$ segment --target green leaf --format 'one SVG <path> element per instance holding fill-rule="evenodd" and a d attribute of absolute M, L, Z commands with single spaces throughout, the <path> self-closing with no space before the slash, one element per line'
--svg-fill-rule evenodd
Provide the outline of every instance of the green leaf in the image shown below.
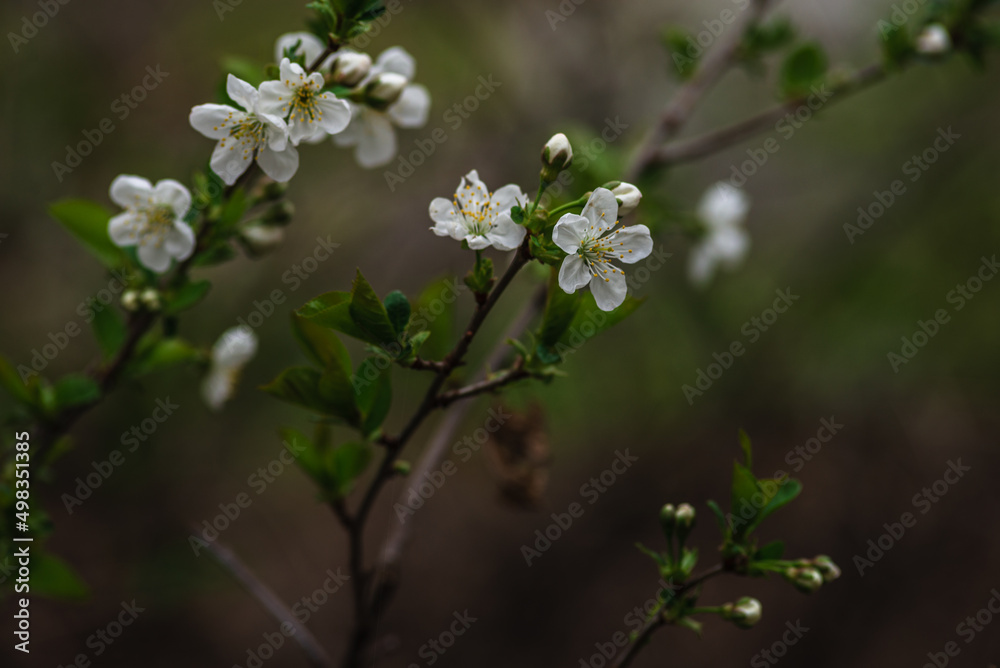
<path fill-rule="evenodd" d="M 570 326 L 581 304 L 581 292 L 567 294 L 558 284 L 558 269 L 552 266 L 548 283 L 546 304 L 541 326 L 538 333 L 538 341 L 540 345 L 547 347 L 552 346 L 559 341 Z"/>
<path fill-rule="evenodd" d="M 428 331 L 428 340 L 422 347 L 424 356 L 434 359 L 439 359 L 448 353 L 452 344 L 455 314 L 455 306 L 461 285 L 458 281 L 452 278 L 443 278 L 428 285 L 417 299 L 417 307 L 410 321 L 411 330 L 415 332 Z"/>
<path fill-rule="evenodd" d="M 699 555 L 698 550 L 695 548 L 689 549 L 685 548 L 680 563 L 680 568 L 686 577 L 690 576 L 697 564 Z"/>
<path fill-rule="evenodd" d="M 805 43 L 794 49 L 786 58 L 782 66 L 780 76 L 782 93 L 787 98 L 794 98 L 808 94 L 812 87 L 821 82 L 827 72 L 828 62 L 825 53 L 820 46 L 814 43 Z"/>
<path fill-rule="evenodd" d="M 411 306 L 405 295 L 399 291 L 393 291 L 387 295 L 384 301 L 384 305 L 391 324 L 394 330 L 397 335 L 401 334 L 407 330 L 411 315 Z"/>
<path fill-rule="evenodd" d="M 334 332 L 294 312 L 291 316 L 293 332 L 301 347 L 312 360 L 322 367 L 337 366 L 346 374 L 352 367 L 350 356 L 346 348 Z"/>
<path fill-rule="evenodd" d="M 745 456 L 745 464 L 748 469 L 752 470 L 753 466 L 752 451 L 752 444 L 749 435 L 741 428 L 738 433 L 740 444 Z"/>
<path fill-rule="evenodd" d="M 220 214 L 214 225 L 214 231 L 219 232 L 224 232 L 236 226 L 242 219 L 248 207 L 247 197 L 244 189 L 241 187 L 235 189 L 224 203 Z"/>
<path fill-rule="evenodd" d="M 90 200 L 61 200 L 49 206 L 49 213 L 59 222 L 108 268 L 116 268 L 125 263 L 125 254 L 111 241 L 108 231 L 108 225 L 112 214 L 101 205 L 91 201 Z"/>
<path fill-rule="evenodd" d="M 355 323 L 350 313 L 351 293 L 338 291 L 325 293 L 308 302 L 295 312 L 303 317 L 317 324 L 334 329 L 354 338 L 364 340 L 364 333 Z"/>
<path fill-rule="evenodd" d="M 94 318 L 91 324 L 98 344 L 103 354 L 106 359 L 113 357 L 125 341 L 127 332 L 125 323 L 119 311 L 110 305 L 94 312 Z"/>
<path fill-rule="evenodd" d="M 655 561 L 660 568 L 665 569 L 670 567 L 669 559 L 664 555 L 647 547 L 641 543 L 636 542 L 635 547 L 641 552 Z"/>
<path fill-rule="evenodd" d="M 388 414 L 392 402 L 391 365 L 380 368 L 377 362 L 380 358 L 370 357 L 362 362 L 355 375 L 353 384 L 357 392 L 357 406 L 361 414 L 361 431 L 366 436 L 370 435 L 381 426 Z"/>
<path fill-rule="evenodd" d="M 100 389 L 97 383 L 93 378 L 80 374 L 70 374 L 58 380 L 54 385 L 55 403 L 58 411 L 71 407 L 93 403 L 99 400 L 101 395 Z"/>
<path fill-rule="evenodd" d="M 88 588 L 70 566 L 58 558 L 43 552 L 33 555 L 32 560 L 31 584 L 33 592 L 53 598 L 80 599 L 86 598 L 89 594 Z"/>
<path fill-rule="evenodd" d="M 198 349 L 182 339 L 171 337 L 162 339 L 149 339 L 140 349 L 128 367 L 128 374 L 133 377 L 139 377 L 168 368 L 180 363 L 197 360 L 203 354 Z"/>
<path fill-rule="evenodd" d="M 341 419 L 349 425 L 358 425 L 360 421 L 360 415 L 357 405 L 357 395 L 353 383 L 353 378 L 349 370 L 345 369 L 338 364 L 333 364 L 326 367 L 320 379 L 318 388 L 327 408 L 327 414 Z"/>
<path fill-rule="evenodd" d="M 632 313 L 643 303 L 644 299 L 638 299 L 628 296 L 618 308 L 610 312 L 606 312 L 599 309 L 591 292 L 587 290 L 582 296 L 580 305 L 569 327 L 560 338 L 557 344 L 575 349 L 583 345 L 589 339 L 619 323 Z"/>
<path fill-rule="evenodd" d="M 673 65 L 673 70 L 681 80 L 688 80 L 697 69 L 702 50 L 698 47 L 693 36 L 686 31 L 672 26 L 663 33 L 663 42 L 671 58 Z"/>
<path fill-rule="evenodd" d="M 883 21 L 880 25 L 880 32 L 883 60 L 888 69 L 897 69 L 903 66 L 916 52 L 915 46 L 905 26 L 899 26 Z M 883 27 L 882 23 L 888 24 Z"/>
<path fill-rule="evenodd" d="M 747 523 L 739 525 L 734 531 L 734 536 L 740 537 L 749 533 L 750 525 L 756 515 L 756 509 L 752 499 L 759 491 L 756 479 L 750 470 L 738 462 L 734 462 L 731 495 L 731 512 L 737 517 L 747 521 Z"/>
<path fill-rule="evenodd" d="M 213 244 L 206 250 L 197 254 L 192 262 L 193 266 L 203 267 L 212 266 L 226 262 L 236 257 L 236 252 L 228 242 L 223 240 Z"/>
<path fill-rule="evenodd" d="M 318 413 L 326 415 L 330 415 L 330 408 L 326 399 L 320 390 L 320 381 L 323 375 L 319 370 L 309 367 L 293 367 L 283 371 L 276 379 L 261 389 L 271 395 L 286 402 L 301 406 Z"/>
<path fill-rule="evenodd" d="M 280 430 L 286 449 L 290 452 L 303 470 L 323 488 L 327 489 L 331 482 L 322 455 L 314 443 L 307 437 L 297 430 L 290 428 Z"/>
<path fill-rule="evenodd" d="M 725 536 L 728 534 L 728 523 L 725 514 L 716 502 L 712 500 L 706 501 L 706 504 L 710 509 L 715 517 L 721 533 Z"/>
<path fill-rule="evenodd" d="M 165 306 L 164 311 L 167 315 L 173 315 L 181 312 L 194 306 L 205 298 L 211 288 L 211 283 L 207 280 L 203 280 L 188 283 L 176 291 Z"/>
<path fill-rule="evenodd" d="M 354 322 L 365 336 L 363 340 L 369 343 L 385 347 L 396 341 L 397 336 L 384 306 L 371 286 L 358 269 L 352 288 L 349 311 Z"/>
<path fill-rule="evenodd" d="M 519 225 L 523 224 L 525 216 L 524 211 L 520 205 L 516 205 L 511 208 L 510 215 L 514 223 Z"/>
<path fill-rule="evenodd" d="M 0 355 L 0 386 L 4 387 L 14 400 L 29 406 L 34 404 L 34 399 L 32 394 L 20 377 L 14 366 L 5 358 Z"/>
<path fill-rule="evenodd" d="M 785 545 L 783 541 L 778 540 L 769 543 L 762 547 L 753 555 L 753 561 L 780 560 L 784 553 Z"/>
<path fill-rule="evenodd" d="M 787 479 L 781 482 L 776 493 L 770 497 L 767 503 L 758 513 L 756 518 L 751 524 L 751 528 L 759 525 L 762 521 L 775 512 L 795 499 L 802 492 L 802 485 L 798 480 L 792 479 Z M 778 481 L 769 479 L 760 481 L 761 488 L 766 487 L 768 483 L 778 485 Z"/>
<path fill-rule="evenodd" d="M 352 489 L 357 478 L 364 473 L 372 457 L 372 450 L 370 444 L 350 442 L 333 448 L 329 453 L 330 471 L 333 477 L 334 491 L 337 496 L 342 498 L 348 495 Z"/>
<path fill-rule="evenodd" d="M 494 266 L 491 259 L 477 252 L 477 258 L 474 267 L 466 276 L 464 280 L 465 283 L 473 293 L 480 295 L 487 295 L 491 289 L 494 282 Z"/>

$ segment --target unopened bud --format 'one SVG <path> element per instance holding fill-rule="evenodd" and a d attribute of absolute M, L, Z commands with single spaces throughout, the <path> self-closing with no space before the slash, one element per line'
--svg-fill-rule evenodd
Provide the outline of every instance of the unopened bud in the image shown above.
<path fill-rule="evenodd" d="M 676 520 L 678 539 L 680 544 L 684 543 L 694 526 L 696 517 L 695 509 L 688 503 L 683 503 L 677 506 L 676 515 Z"/>
<path fill-rule="evenodd" d="M 723 606 L 723 618 L 734 623 L 738 627 L 748 629 L 752 627 L 761 620 L 762 612 L 762 606 L 758 599 L 747 597 L 742 597 L 735 604 L 730 603 Z"/>
<path fill-rule="evenodd" d="M 841 570 L 833 561 L 829 556 L 823 555 L 819 555 L 812 560 L 812 564 L 820 573 L 825 583 L 831 582 L 841 576 Z"/>
<path fill-rule="evenodd" d="M 916 48 L 919 53 L 926 55 L 940 55 L 948 52 L 951 48 L 952 43 L 950 35 L 947 29 L 939 23 L 934 23 L 925 27 L 916 40 Z"/>
<path fill-rule="evenodd" d="M 254 224 L 243 229 L 241 233 L 242 238 L 253 254 L 259 256 L 267 253 L 275 249 L 283 242 L 284 236 L 284 231 L 282 228 L 261 224 Z"/>
<path fill-rule="evenodd" d="M 676 510 L 673 504 L 666 504 L 661 508 L 660 515 L 660 522 L 667 540 L 671 541 L 676 525 Z"/>
<path fill-rule="evenodd" d="M 642 195 L 639 189 L 634 185 L 628 183 L 622 182 L 611 191 L 615 196 L 619 206 L 618 212 L 619 218 L 624 217 L 636 209 L 642 199 Z"/>
<path fill-rule="evenodd" d="M 541 176 L 542 180 L 548 182 L 554 182 L 561 171 L 569 168 L 572 163 L 573 155 L 572 146 L 564 133 L 558 133 L 548 140 L 541 153 L 541 158 L 543 166 Z"/>
<path fill-rule="evenodd" d="M 407 78 L 400 74 L 389 72 L 382 72 L 374 80 L 369 83 L 365 89 L 365 98 L 369 105 L 379 109 L 384 109 L 391 105 L 398 100 L 408 82 Z"/>
<path fill-rule="evenodd" d="M 372 59 L 368 54 L 355 52 L 346 52 L 339 55 L 335 61 L 332 70 L 332 79 L 334 83 L 347 87 L 357 86 L 369 73 L 372 63 Z"/>
<path fill-rule="evenodd" d="M 161 307 L 160 296 L 156 289 L 148 288 L 143 290 L 139 297 L 140 300 L 145 307 L 150 310 L 157 310 Z"/>
<path fill-rule="evenodd" d="M 793 584 L 796 588 L 805 593 L 811 593 L 819 589 L 822 585 L 824 581 L 820 571 L 813 567 L 807 567 L 805 568 L 790 568 L 785 573 L 786 579 Z"/>
<path fill-rule="evenodd" d="M 122 295 L 121 302 L 122 307 L 127 311 L 133 312 L 139 309 L 140 305 L 139 300 L 140 302 L 139 293 L 135 290 L 128 290 Z"/>

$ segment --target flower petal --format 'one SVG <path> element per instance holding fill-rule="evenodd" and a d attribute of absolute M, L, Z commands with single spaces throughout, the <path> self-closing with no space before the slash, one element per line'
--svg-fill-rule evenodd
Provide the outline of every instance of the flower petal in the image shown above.
<path fill-rule="evenodd" d="M 718 182 L 707 190 L 700 201 L 697 212 L 700 219 L 709 227 L 715 229 L 740 225 L 744 221 L 749 210 L 750 204 L 749 198 L 743 190 L 725 182 Z"/>
<path fill-rule="evenodd" d="M 612 311 L 623 303 L 627 294 L 627 285 L 624 273 L 611 266 L 606 274 L 600 274 L 591 281 L 590 286 L 598 307 L 603 311 Z"/>
<path fill-rule="evenodd" d="M 334 135 L 342 131 L 349 125 L 351 118 L 351 110 L 349 105 L 345 101 L 337 99 L 334 95 L 327 93 L 317 97 L 317 105 L 322 113 L 322 116 L 318 124 L 326 133 Z"/>
<path fill-rule="evenodd" d="M 373 168 L 382 166 L 392 161 L 396 154 L 397 150 L 395 131 L 389 119 L 383 114 L 372 112 L 365 115 L 360 134 L 356 144 L 355 157 L 359 165 L 365 168 Z"/>
<path fill-rule="evenodd" d="M 571 294 L 590 283 L 593 277 L 580 255 L 572 254 L 565 258 L 560 268 L 558 278 L 559 286 L 567 293 Z"/>
<path fill-rule="evenodd" d="M 484 182 L 480 180 L 476 170 L 472 170 L 463 178 L 456 192 L 456 196 L 460 209 L 465 212 L 478 212 L 485 208 L 490 202 L 490 194 Z"/>
<path fill-rule="evenodd" d="M 164 245 L 156 243 L 146 243 L 139 246 L 138 251 L 138 258 L 141 264 L 155 273 L 163 273 L 169 268 L 171 261 L 171 256 Z"/>
<path fill-rule="evenodd" d="M 181 222 L 176 222 L 171 230 L 165 235 L 164 246 L 168 254 L 177 259 L 182 261 L 187 259 L 194 251 L 196 244 L 195 236 L 192 230 L 188 224 Z"/>
<path fill-rule="evenodd" d="M 291 62 L 288 58 L 284 58 L 279 65 L 280 81 L 290 87 L 296 87 L 305 84 L 306 73 L 305 69 L 297 63 Z"/>
<path fill-rule="evenodd" d="M 595 188 L 581 214 L 590 220 L 590 224 L 595 227 L 595 232 L 602 228 L 609 229 L 614 226 L 617 221 L 618 205 L 614 194 L 606 188 Z"/>
<path fill-rule="evenodd" d="M 299 165 L 299 156 L 296 148 L 291 145 L 287 145 L 284 150 L 278 151 L 268 146 L 263 147 L 258 154 L 257 161 L 261 168 L 268 177 L 280 183 L 284 183 L 290 180 L 296 173 Z"/>
<path fill-rule="evenodd" d="M 422 85 L 411 84 L 405 87 L 397 101 L 387 109 L 387 113 L 397 126 L 404 128 L 418 128 L 426 124 L 431 106 L 431 99 L 429 91 Z"/>
<path fill-rule="evenodd" d="M 123 208 L 145 208 L 149 206 L 153 191 L 153 187 L 149 180 L 141 177 L 128 175 L 119 175 L 112 183 L 110 187 L 110 199 Z"/>
<path fill-rule="evenodd" d="M 240 79 L 233 74 L 229 74 L 227 80 L 227 85 L 226 90 L 229 97 L 248 111 L 253 111 L 257 106 L 259 95 L 257 89 L 247 82 Z"/>
<path fill-rule="evenodd" d="M 340 147 L 347 147 L 354 146 L 358 144 L 363 133 L 363 128 L 369 111 L 367 107 L 348 102 L 351 113 L 351 119 L 347 127 L 342 131 L 332 137 L 334 144 Z"/>
<path fill-rule="evenodd" d="M 523 241 L 526 234 L 526 229 L 514 222 L 509 213 L 502 213 L 496 218 L 491 229 L 487 232 L 486 236 L 494 247 L 502 251 L 509 251 L 517 249 Z"/>
<path fill-rule="evenodd" d="M 702 243 L 692 249 L 689 259 L 688 266 L 688 277 L 691 282 L 697 286 L 702 287 L 708 284 L 711 280 L 715 272 L 718 262 L 718 258 L 714 253 L 710 245 L 706 243 Z"/>
<path fill-rule="evenodd" d="M 463 237 L 470 249 L 477 250 L 481 250 L 491 246 L 491 241 L 488 237 L 483 235 L 468 234 Z"/>
<path fill-rule="evenodd" d="M 188 212 L 191 206 L 192 198 L 190 191 L 183 185 L 177 181 L 172 179 L 165 179 L 158 182 L 154 188 L 152 197 L 155 204 L 170 207 L 178 218 L 183 218 Z"/>
<path fill-rule="evenodd" d="M 591 225 L 590 220 L 580 215 L 572 213 L 567 213 L 561 217 L 554 227 L 552 235 L 553 241 L 565 252 L 569 254 L 576 254 Z"/>
<path fill-rule="evenodd" d="M 457 239 L 463 238 L 465 233 L 463 228 L 460 224 L 458 211 L 456 209 L 453 202 L 445 198 L 438 197 L 431 201 L 429 208 L 429 214 L 431 219 L 435 222 L 435 226 L 431 228 L 434 233 L 439 236 L 450 236 Z"/>
<path fill-rule="evenodd" d="M 258 110 L 263 113 L 272 114 L 281 118 L 287 117 L 289 110 L 289 105 L 295 92 L 282 81 L 267 81 L 262 83 L 259 89 L 259 95 Z"/>
<path fill-rule="evenodd" d="M 138 231 L 146 224 L 146 217 L 143 215 L 127 211 L 111 218 L 108 225 L 108 234 L 114 244 L 120 247 L 133 246 L 138 243 Z"/>
<path fill-rule="evenodd" d="M 653 245 L 649 229 L 644 225 L 632 225 L 618 230 L 609 240 L 613 248 L 613 253 L 619 261 L 628 264 L 632 264 L 648 257 L 652 251 Z"/>
<path fill-rule="evenodd" d="M 416 68 L 416 63 L 414 58 L 402 47 L 396 46 L 388 49 L 379 55 L 373 67 L 378 72 L 390 72 L 400 74 L 408 79 L 412 80 L 415 74 Z"/>
<path fill-rule="evenodd" d="M 231 142 L 224 144 L 220 142 L 214 150 L 210 160 L 210 165 L 212 169 L 222 180 L 227 185 L 233 185 L 249 166 L 252 159 L 252 151 L 243 150 L 238 144 Z"/>
<path fill-rule="evenodd" d="M 228 136 L 232 127 L 246 119 L 247 114 L 227 105 L 213 104 L 204 104 L 192 108 L 189 118 L 189 122 L 194 129 L 205 136 L 214 139 L 221 139 Z"/>
<path fill-rule="evenodd" d="M 526 196 L 519 186 L 510 183 L 494 192 L 490 200 L 491 208 L 495 211 L 501 213 L 509 213 L 515 204 L 519 205 L 523 207 L 526 201 Z"/>
<path fill-rule="evenodd" d="M 750 248 L 750 236 L 742 227 L 728 227 L 719 230 L 710 237 L 708 242 L 713 252 L 726 267 L 732 269 L 739 265 L 745 258 Z"/>

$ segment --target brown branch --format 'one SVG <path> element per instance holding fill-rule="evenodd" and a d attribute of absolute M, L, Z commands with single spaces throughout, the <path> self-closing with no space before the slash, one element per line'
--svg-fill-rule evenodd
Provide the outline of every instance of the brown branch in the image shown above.
<path fill-rule="evenodd" d="M 329 668 L 333 663 L 320 644 L 304 625 L 300 623 L 286 605 L 250 571 L 248 567 L 228 548 L 216 541 L 207 542 L 207 547 L 219 564 L 229 572 L 264 608 L 271 616 L 283 626 L 287 623 L 293 630 L 292 635 L 308 658 L 310 665 L 319 668 Z"/>
<path fill-rule="evenodd" d="M 438 406 L 444 408 L 457 401 L 492 392 L 517 381 L 531 377 L 532 373 L 523 368 L 523 358 L 519 358 L 513 367 L 490 378 L 479 381 L 455 390 L 443 393 L 438 398 Z"/>

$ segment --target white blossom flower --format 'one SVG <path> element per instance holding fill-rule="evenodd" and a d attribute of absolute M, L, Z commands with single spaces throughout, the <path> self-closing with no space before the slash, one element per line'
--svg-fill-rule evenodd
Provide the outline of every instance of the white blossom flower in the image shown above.
<path fill-rule="evenodd" d="M 110 199 L 126 210 L 109 221 L 108 232 L 112 241 L 119 247 L 138 246 L 137 254 L 140 263 L 153 272 L 162 273 L 168 269 L 172 259 L 185 260 L 193 253 L 196 244 L 194 232 L 183 220 L 191 207 L 192 198 L 188 189 L 175 180 L 167 179 L 159 181 L 154 187 L 147 179 L 136 176 L 122 175 L 114 180 L 110 188 Z"/>
<path fill-rule="evenodd" d="M 634 225 L 613 230 L 617 224 L 618 205 L 614 193 L 604 188 L 596 188 L 584 207 L 582 215 L 571 213 L 563 215 L 553 228 L 552 239 L 568 256 L 562 263 L 558 277 L 560 287 L 568 294 L 589 285 L 599 308 L 605 311 L 612 311 L 624 302 L 627 291 L 625 272 L 612 264 L 612 260 L 632 264 L 647 257 L 652 252 L 653 244 L 649 229 L 644 225 Z"/>
<path fill-rule="evenodd" d="M 927 55 L 939 55 L 948 52 L 951 47 L 951 38 L 947 29 L 939 23 L 935 23 L 926 26 L 916 39 L 916 48 L 918 52 Z"/>
<path fill-rule="evenodd" d="M 491 246 L 502 251 L 514 250 L 520 246 L 526 233 L 526 229 L 515 223 L 510 214 L 514 205 L 526 206 L 526 196 L 518 186 L 511 184 L 503 187 L 491 194 L 486 185 L 480 180 L 476 170 L 471 170 L 461 181 L 452 201 L 440 197 L 433 200 L 429 208 L 430 217 L 436 224 L 430 229 L 438 236 L 448 236 L 457 240 L 465 240 L 470 248 L 478 250 Z"/>
<path fill-rule="evenodd" d="M 289 141 L 289 130 L 283 118 L 260 111 L 260 94 L 248 83 L 230 74 L 227 81 L 227 94 L 246 111 L 225 105 L 215 104 L 203 104 L 193 108 L 189 119 L 192 127 L 205 136 L 219 141 L 211 157 L 211 168 L 228 185 L 233 185 L 255 159 L 267 176 L 279 182 L 288 182 L 298 169 L 299 157 L 296 149 Z"/>
<path fill-rule="evenodd" d="M 310 66 L 326 51 L 326 45 L 316 36 L 308 32 L 294 32 L 281 35 L 277 40 L 275 46 L 275 58 L 274 62 L 279 63 L 285 58 L 285 51 L 289 50 L 298 45 L 297 54 L 302 54 L 306 67 Z M 331 54 L 320 66 L 320 70 L 329 67 L 335 56 Z"/>
<path fill-rule="evenodd" d="M 561 170 L 568 168 L 572 164 L 573 154 L 572 146 L 564 133 L 558 133 L 550 138 L 543 148 L 542 155 L 542 160 L 545 165 Z"/>
<path fill-rule="evenodd" d="M 259 106 L 261 111 L 287 119 L 290 138 L 293 144 L 297 146 L 303 140 L 309 141 L 328 134 L 337 134 L 347 127 L 351 119 L 351 110 L 348 104 L 331 93 L 323 93 L 324 77 L 318 71 L 308 75 L 300 65 L 284 58 L 279 66 L 280 80 L 268 81 L 261 84 Z"/>
<path fill-rule="evenodd" d="M 218 410 L 233 395 L 240 373 L 247 362 L 255 355 L 258 345 L 257 337 L 249 327 L 237 326 L 226 331 L 213 346 L 209 370 L 202 383 L 202 396 L 207 405 L 214 410 Z"/>
<path fill-rule="evenodd" d="M 431 103 L 429 91 L 419 84 L 407 83 L 398 98 L 383 111 L 370 106 L 352 103 L 351 122 L 347 129 L 333 137 L 334 142 L 340 147 L 354 147 L 356 160 L 363 168 L 374 168 L 390 163 L 397 153 L 397 142 L 393 125 L 403 128 L 421 128 L 427 121 Z M 376 60 L 365 83 L 384 73 L 391 73 L 403 76 L 408 82 L 412 81 L 416 68 L 415 59 L 401 47 L 392 47 L 381 54 Z"/>
<path fill-rule="evenodd" d="M 371 57 L 367 54 L 344 49 L 337 55 L 332 67 L 332 78 L 335 83 L 349 87 L 355 87 L 368 76 L 373 65 Z"/>
<path fill-rule="evenodd" d="M 638 188 L 634 185 L 626 182 L 622 182 L 611 191 L 620 203 L 618 213 L 619 217 L 625 217 L 637 208 L 642 198 L 642 194 Z"/>
<path fill-rule="evenodd" d="M 690 280 L 697 285 L 707 285 L 720 265 L 730 270 L 735 269 L 743 260 L 749 250 L 750 238 L 743 226 L 750 204 L 749 199 L 743 190 L 724 182 L 719 182 L 710 187 L 703 196 L 698 208 L 698 216 L 706 229 L 706 235 L 693 249 L 690 257 L 688 271 Z"/>

